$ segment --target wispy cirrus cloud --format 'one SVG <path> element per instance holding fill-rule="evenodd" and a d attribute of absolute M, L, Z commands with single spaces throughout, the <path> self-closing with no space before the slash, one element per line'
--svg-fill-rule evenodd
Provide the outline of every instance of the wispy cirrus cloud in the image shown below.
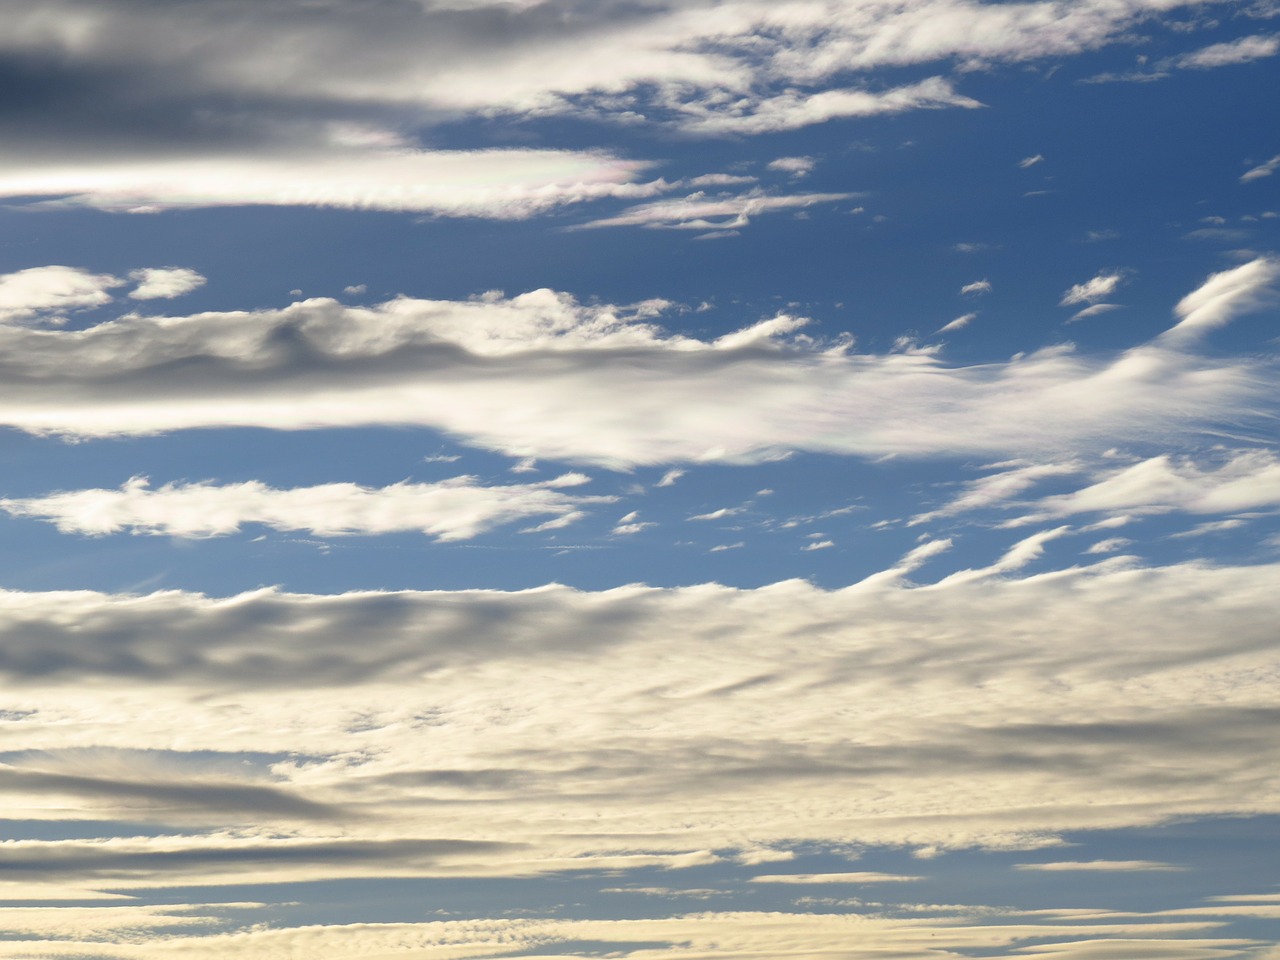
<path fill-rule="evenodd" d="M 755 188 L 744 193 L 736 194 L 729 193 L 711 194 L 701 190 L 683 197 L 653 201 L 628 208 L 617 214 L 582 224 L 575 229 L 627 226 L 637 226 L 656 229 L 691 230 L 701 231 L 738 229 L 749 225 L 754 216 L 787 210 L 801 210 L 821 204 L 829 204 L 857 197 L 857 193 L 824 193 L 772 194 L 761 188 Z"/>

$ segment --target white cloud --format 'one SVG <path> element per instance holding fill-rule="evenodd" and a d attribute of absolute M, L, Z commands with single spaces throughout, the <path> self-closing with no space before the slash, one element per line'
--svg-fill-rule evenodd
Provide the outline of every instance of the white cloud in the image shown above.
<path fill-rule="evenodd" d="M 1096 542 L 1086 549 L 1085 553 L 1089 555 L 1097 555 L 1115 552 L 1130 545 L 1134 542 L 1128 538 L 1118 537 L 1113 537 Z"/>
<path fill-rule="evenodd" d="M 740 514 L 746 509 L 742 507 L 734 507 L 732 508 L 721 508 L 705 513 L 691 516 L 687 519 L 691 521 L 712 521 L 722 519 Z"/>
<path fill-rule="evenodd" d="M 1271 175 L 1278 168 L 1280 168 L 1280 153 L 1267 161 L 1252 168 L 1240 177 L 1240 182 L 1247 182 L 1267 177 Z"/>
<path fill-rule="evenodd" d="M 1089 486 L 1071 493 L 1044 498 L 1036 502 L 1037 517 L 1062 517 L 1089 512 L 1162 513 L 1176 511 L 1197 514 L 1228 513 L 1280 506 L 1280 460 L 1270 451 L 1240 451 L 1232 454 L 1223 462 L 1207 469 L 1192 460 L 1160 455 L 1110 473 Z"/>
<path fill-rule="evenodd" d="M 805 551 L 816 551 L 831 548 L 835 546 L 834 540 L 819 540 L 808 544 L 801 548 Z"/>
<path fill-rule="evenodd" d="M 0 500 L 0 508 L 12 515 L 52 521 L 63 532 L 98 536 L 120 532 L 181 537 L 215 537 L 236 533 L 247 523 L 261 524 L 281 531 L 304 530 L 316 536 L 368 535 L 417 530 L 443 541 L 471 539 L 497 526 L 542 514 L 558 514 L 560 519 L 581 517 L 580 506 L 615 501 L 615 497 L 563 493 L 563 489 L 587 483 L 590 478 L 573 472 L 541 483 L 487 487 L 470 475 L 427 484 L 403 482 L 377 489 L 346 482 L 278 490 L 256 481 L 236 484 L 168 484 L 153 490 L 145 478 L 135 476 L 118 490 L 86 489 L 33 498 Z"/>
<path fill-rule="evenodd" d="M 837 119 L 897 113 L 920 109 L 936 109 L 948 107 L 975 108 L 984 106 L 980 102 L 956 92 L 949 81 L 941 77 L 932 77 L 920 82 L 879 92 L 856 89 L 835 89 L 812 93 L 789 92 L 752 101 L 740 101 L 728 110 L 719 96 L 703 101 L 689 101 L 681 104 L 680 128 L 703 135 L 756 134 L 795 129 Z"/>
<path fill-rule="evenodd" d="M 1224 325 L 1237 317 L 1256 310 L 1274 301 L 1276 294 L 1275 287 L 1280 278 L 1280 259 L 1258 258 L 1235 268 L 1211 275 L 1202 286 L 1182 299 L 1175 308 L 1175 313 L 1180 319 L 1179 323 L 1164 335 L 1167 339 L 1195 336 L 1204 331 Z"/>
<path fill-rule="evenodd" d="M 646 165 L 600 153 L 542 150 L 424 151 L 400 148 L 323 146 L 297 153 L 277 154 L 264 151 L 212 158 L 50 159 L 27 165 L 0 158 L 0 198 L 46 198 L 37 205 L 46 208 L 88 208 L 119 212 L 148 212 L 165 209 L 249 205 L 296 205 L 418 212 L 441 216 L 479 216 L 500 219 L 522 219 L 567 205 L 608 197 L 633 198 L 652 196 L 667 189 L 665 182 L 634 183 Z"/>
<path fill-rule="evenodd" d="M 1195 69 L 1208 69 L 1244 63 L 1273 56 L 1280 52 L 1280 38 L 1275 35 L 1254 35 L 1227 42 L 1214 44 L 1181 56 L 1174 58 L 1173 63 L 1176 67 Z"/>
<path fill-rule="evenodd" d="M 1026 157 L 1017 163 L 1020 169 L 1027 169 L 1039 163 L 1044 162 L 1045 158 L 1040 154 L 1035 155 Z"/>
<path fill-rule="evenodd" d="M 979 314 L 971 312 L 955 318 L 941 327 L 935 332 L 939 334 L 962 329 L 970 324 Z"/>
<path fill-rule="evenodd" d="M 992 285 L 988 280 L 984 279 L 966 284 L 961 287 L 960 295 L 973 295 L 990 293 L 993 290 Z"/>
<path fill-rule="evenodd" d="M 56 317 L 59 312 L 89 309 L 111 302 L 112 297 L 107 291 L 122 285 L 123 281 L 109 274 L 95 274 L 82 269 L 58 265 L 31 268 L 0 275 L 0 322 L 26 321 L 43 315 Z"/>
<path fill-rule="evenodd" d="M 797 178 L 807 176 L 814 169 L 816 162 L 813 157 L 805 156 L 791 156 L 778 158 L 766 164 L 768 169 L 788 173 Z"/>
<path fill-rule="evenodd" d="M 668 487 L 672 486 L 682 477 L 687 473 L 684 469 L 675 468 L 666 471 L 656 485 L 659 487 Z"/>
<path fill-rule="evenodd" d="M 804 209 L 818 204 L 831 203 L 857 196 L 853 193 L 818 193 L 787 195 L 771 195 L 758 188 L 741 194 L 719 194 L 712 196 L 700 190 L 684 197 L 658 200 L 630 207 L 615 215 L 582 224 L 580 228 L 593 228 L 619 226 L 639 226 L 653 228 L 687 230 L 721 230 L 748 226 L 753 216 L 783 210 Z"/>
<path fill-rule="evenodd" d="M 194 270 L 187 268 L 167 267 L 169 268 L 148 268 L 131 272 L 129 278 L 137 282 L 136 288 L 128 294 L 130 298 L 141 300 L 176 298 L 197 289 L 206 283 L 206 278 Z"/>
<path fill-rule="evenodd" d="M 1124 279 L 1124 274 L 1120 272 L 1112 272 L 1098 275 L 1083 283 L 1074 285 L 1064 292 L 1060 301 L 1060 305 L 1064 306 L 1084 303 L 1093 304 L 1108 297 L 1117 289 Z"/>
<path fill-rule="evenodd" d="M 913 517 L 908 524 L 914 526 L 939 518 L 987 508 L 1006 503 L 1045 479 L 1079 473 L 1083 467 L 1077 462 L 1051 463 L 1035 463 L 1013 462 L 999 465 L 1006 468 L 992 474 L 964 483 L 962 492 L 942 507 Z"/>
<path fill-rule="evenodd" d="M 131 315 L 81 331 L 0 328 L 0 423 L 31 432 L 87 437 L 143 434 L 213 425 L 293 429 L 376 424 L 417 424 L 513 457 L 567 460 L 618 467 L 677 462 L 761 462 L 799 450 L 860 456 L 953 454 L 1010 457 L 1148 442 L 1214 424 L 1266 416 L 1274 403 L 1270 360 L 1254 358 L 1204 358 L 1193 352 L 1196 332 L 1262 303 L 1277 272 L 1272 261 L 1260 260 L 1214 277 L 1179 305 L 1180 323 L 1171 334 L 1115 354 L 1083 356 L 1064 344 L 999 362 L 954 367 L 933 348 L 904 347 L 885 354 L 856 354 L 847 338 L 824 342 L 799 332 L 807 321 L 783 314 L 710 342 L 667 333 L 651 322 L 653 306 L 585 305 L 545 289 L 510 298 L 495 294 L 463 302 L 401 298 L 367 308 L 317 298 L 277 310 L 156 318 Z"/>
<path fill-rule="evenodd" d="M 1095 303 L 1076 312 L 1067 322 L 1075 322 L 1080 320 L 1089 318 L 1113 311 L 1120 308 L 1118 304 L 1102 303 Z"/>

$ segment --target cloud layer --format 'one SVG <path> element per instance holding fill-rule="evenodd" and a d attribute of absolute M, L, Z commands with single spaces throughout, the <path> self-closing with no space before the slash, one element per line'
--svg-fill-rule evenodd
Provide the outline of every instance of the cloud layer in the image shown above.
<path fill-rule="evenodd" d="M 10 877 L 97 884 L 125 877 L 139 885 L 232 881 L 251 868 L 260 880 L 409 875 L 529 875 L 557 869 L 709 863 L 731 851 L 816 841 L 944 846 L 1044 846 L 1057 831 L 1154 823 L 1173 816 L 1280 813 L 1267 784 L 1277 763 L 1272 688 L 1277 568 L 1186 565 L 1145 569 L 1108 563 L 1015 579 L 1012 574 L 1056 531 L 1045 531 L 990 566 L 937 579 L 921 576 L 947 545 L 929 542 L 890 570 L 834 592 L 793 580 L 758 589 L 625 587 L 593 594 L 556 586 L 516 593 L 486 591 L 301 595 L 262 591 L 220 600 L 174 592 L 131 597 L 81 593 L 0 593 L 0 670 L 13 692 L 0 779 L 10 817 L 145 820 L 171 828 L 155 840 L 24 842 L 0 850 Z"/>
<path fill-rule="evenodd" d="M 866 456 L 943 454 L 1024 455 L 1043 449 L 1103 448 L 1260 415 L 1269 408 L 1272 368 L 1266 360 L 1200 357 L 1194 350 L 1199 334 L 1257 308 L 1273 295 L 1277 262 L 1260 259 L 1212 277 L 1178 304 L 1179 322 L 1162 337 L 1112 356 L 1086 356 L 1060 345 L 998 363 L 953 367 L 931 349 L 859 355 L 840 339 L 826 344 L 798 332 L 808 321 L 785 314 L 710 342 L 666 333 L 650 321 L 666 304 L 655 300 L 626 309 L 582 303 L 544 289 L 508 299 L 497 295 L 464 302 L 397 299 L 372 308 L 347 307 L 331 300 L 308 300 L 280 310 L 169 317 L 128 316 L 81 331 L 0 328 L 0 422 L 26 431 L 88 437 L 152 433 L 197 427 L 246 426 L 292 429 L 369 424 L 412 424 L 442 430 L 467 442 L 511 455 L 624 466 L 685 461 L 758 462 L 801 450 Z"/>

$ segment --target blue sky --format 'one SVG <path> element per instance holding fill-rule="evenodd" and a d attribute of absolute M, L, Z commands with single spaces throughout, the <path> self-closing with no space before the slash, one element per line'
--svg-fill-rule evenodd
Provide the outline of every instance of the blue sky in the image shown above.
<path fill-rule="evenodd" d="M 731 960 L 832 957 L 1270 960 L 1280 957 L 1276 755 L 1280 549 L 1276 325 L 1280 289 L 1280 5 L 1256 2 L 875 0 L 194 0 L 0 0 L 0 713 L 0 956 L 10 958 L 592 958 Z"/>

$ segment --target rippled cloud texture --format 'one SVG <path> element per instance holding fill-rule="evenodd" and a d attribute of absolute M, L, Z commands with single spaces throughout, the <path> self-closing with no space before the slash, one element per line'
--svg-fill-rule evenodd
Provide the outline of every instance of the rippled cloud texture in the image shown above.
<path fill-rule="evenodd" d="M 624 958 L 628 960 L 1029 957 L 1063 960 L 1275 960 L 1280 954 L 1280 839 L 1278 314 L 1280 10 L 1271 2 L 879 0 L 264 0 L 0 2 L 0 668 L 0 953 L 15 960 Z"/>

